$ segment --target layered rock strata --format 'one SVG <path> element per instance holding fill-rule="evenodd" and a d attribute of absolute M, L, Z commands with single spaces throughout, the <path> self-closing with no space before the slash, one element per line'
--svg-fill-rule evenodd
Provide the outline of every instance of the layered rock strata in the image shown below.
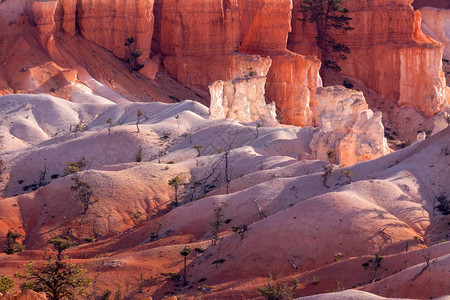
<path fill-rule="evenodd" d="M 314 124 L 315 89 L 321 82 L 318 72 L 321 63 L 313 58 L 309 58 L 287 51 L 286 46 L 288 34 L 290 30 L 292 4 L 290 0 L 277 1 L 273 0 L 240 0 L 228 1 L 214 0 L 206 2 L 197 0 L 167 0 L 155 2 L 157 30 L 154 41 L 154 49 L 160 49 L 165 56 L 164 66 L 172 75 L 185 84 L 204 88 L 216 80 L 232 80 L 245 74 L 250 67 L 256 70 L 258 76 L 267 76 L 266 96 L 268 101 L 274 101 L 282 115 L 285 123 L 305 126 Z M 271 56 L 272 66 L 269 71 L 263 59 L 254 59 L 250 65 L 248 55 Z"/>
<path fill-rule="evenodd" d="M 42 1 L 36 0 L 27 0 L 26 11 L 32 24 L 36 25 L 42 36 L 41 41 L 44 46 L 48 44 L 44 37 L 52 39 L 55 32 L 61 31 L 72 37 L 78 30 L 81 35 L 88 40 L 111 51 L 114 55 L 122 59 L 127 58 L 127 50 L 124 43 L 127 38 L 132 37 L 136 39 L 136 47 L 142 51 L 142 59 L 148 58 L 150 53 L 153 30 L 153 0 L 114 1 L 110 2 L 106 1 L 84 0 L 77 1 L 65 0 Z"/>
<path fill-rule="evenodd" d="M 330 161 L 337 164 L 348 166 L 360 162 L 380 157 L 390 152 L 384 134 L 384 127 L 382 123 L 382 116 L 381 112 L 374 112 L 369 108 L 361 91 L 347 89 L 341 86 L 331 86 L 333 87 L 320 88 L 317 90 L 319 121 L 319 126 L 314 134 L 310 145 L 314 157 L 324 161 Z"/>
<path fill-rule="evenodd" d="M 396 100 L 399 106 L 412 106 L 426 116 L 429 117 L 442 110 L 446 102 L 445 80 L 441 68 L 442 45 L 423 34 L 420 29 L 420 12 L 414 12 L 409 0 L 381 1 L 366 2 L 357 0 L 347 0 L 346 4 L 350 10 L 351 24 L 355 29 L 344 34 L 335 32 L 336 40 L 345 42 L 352 52 L 347 61 L 341 62 L 342 74 L 360 79 L 369 87 L 379 93 L 382 97 Z M 317 49 L 314 38 L 316 34 L 313 27 L 298 20 L 301 16 L 298 11 L 300 6 L 301 0 L 294 1 L 293 28 L 289 42 L 289 48 L 295 52 L 303 54 L 317 54 Z"/>

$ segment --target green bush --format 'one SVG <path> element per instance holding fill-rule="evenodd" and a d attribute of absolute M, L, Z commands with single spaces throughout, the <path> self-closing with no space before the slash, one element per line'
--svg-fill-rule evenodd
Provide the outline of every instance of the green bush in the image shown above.
<path fill-rule="evenodd" d="M 15 284 L 13 280 L 9 277 L 8 277 L 3 274 L 0 278 L 0 293 L 3 294 L 4 294 L 9 291 L 12 290 Z"/>

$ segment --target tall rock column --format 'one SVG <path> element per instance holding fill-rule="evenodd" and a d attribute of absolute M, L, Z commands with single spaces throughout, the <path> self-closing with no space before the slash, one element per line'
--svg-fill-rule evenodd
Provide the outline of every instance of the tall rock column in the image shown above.
<path fill-rule="evenodd" d="M 283 123 L 301 126 L 309 126 L 317 124 L 316 101 L 316 88 L 322 85 L 319 73 L 320 61 L 313 57 L 300 55 L 287 50 L 288 35 L 291 30 L 292 7 L 292 0 L 273 1 L 267 0 L 256 0 L 250 1 L 240 0 L 241 41 L 240 52 L 268 55 L 272 58 L 272 66 L 267 75 L 266 102 L 275 102 L 279 118 Z"/>
<path fill-rule="evenodd" d="M 52 51 L 55 46 L 54 35 L 56 31 L 55 14 L 56 9 L 58 4 L 57 0 L 44 1 L 34 0 L 27 0 L 25 7 L 25 11 L 29 18 L 30 22 L 38 28 L 39 34 L 39 40 L 43 48 Z"/>

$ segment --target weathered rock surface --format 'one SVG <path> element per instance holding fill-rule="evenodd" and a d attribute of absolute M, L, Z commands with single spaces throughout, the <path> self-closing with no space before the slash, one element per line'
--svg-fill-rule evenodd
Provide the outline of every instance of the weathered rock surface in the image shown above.
<path fill-rule="evenodd" d="M 339 86 L 331 86 L 333 87 L 318 88 L 317 93 L 318 102 L 319 124 L 317 131 L 314 135 L 310 145 L 314 156 L 318 159 L 325 161 L 330 160 L 334 163 L 342 165 L 352 165 L 356 163 L 380 157 L 390 152 L 384 134 L 384 127 L 381 121 L 382 116 L 381 112 L 374 112 L 369 109 L 362 92 L 352 90 Z"/>
<path fill-rule="evenodd" d="M 258 121 L 265 125 L 273 125 L 277 124 L 275 107 L 274 103 L 266 104 L 264 95 L 265 91 L 266 77 L 262 76 L 257 77 L 249 76 L 248 77 L 238 78 L 231 81 L 216 81 L 209 86 L 210 96 L 211 94 L 210 110 L 211 118 L 218 119 L 228 118 L 236 120 L 240 122 L 247 123 Z"/>
<path fill-rule="evenodd" d="M 127 54 L 124 45 L 125 39 L 132 36 L 136 39 L 136 47 L 142 51 L 142 58 L 147 58 L 150 52 L 153 29 L 153 0 L 115 1 L 113 2 L 105 1 L 81 0 L 77 10 L 77 24 L 79 25 L 81 34 L 88 40 L 93 42 L 111 51 L 119 58 L 125 58 Z"/>
<path fill-rule="evenodd" d="M 267 101 L 276 103 L 278 110 L 278 115 L 282 123 L 300 126 L 308 126 L 317 125 L 316 92 L 316 88 L 323 85 L 319 74 L 320 62 L 316 57 L 299 55 L 289 51 L 283 53 L 271 56 L 273 62 L 268 74 L 266 93 Z"/>
<path fill-rule="evenodd" d="M 0 292 L 0 300 L 47 300 L 47 298 L 44 293 L 38 293 L 30 290 L 26 290 L 14 295 L 7 294 L 3 295 Z"/>
<path fill-rule="evenodd" d="M 291 19 L 292 4 L 290 0 L 277 1 L 273 0 L 258 0 L 246 1 L 242 0 L 228 1 L 215 0 L 206 2 L 195 0 L 167 0 L 155 2 L 156 16 L 155 49 L 161 49 L 162 53 L 167 56 L 164 60 L 164 65 L 169 72 L 184 84 L 206 88 L 212 82 L 219 80 L 231 80 L 241 77 L 251 67 L 258 72 L 258 76 L 267 76 L 267 100 L 275 102 L 279 109 L 284 112 L 283 122 L 303 126 L 313 124 L 314 115 L 310 105 L 315 105 L 315 90 L 321 83 L 318 73 L 320 62 L 314 58 L 309 58 L 287 51 L 286 47 L 288 34 L 291 29 L 290 23 Z M 267 74 L 268 65 L 262 59 L 254 59 L 256 63 L 250 64 L 247 54 L 272 57 L 272 66 Z"/>
<path fill-rule="evenodd" d="M 133 37 L 136 39 L 136 47 L 142 51 L 141 61 L 145 61 L 148 57 L 150 53 L 154 19 L 153 16 L 153 0 L 118 1 L 110 2 L 106 1 L 82 0 L 77 2 L 68 0 L 59 0 L 47 1 L 27 0 L 26 10 L 31 23 L 37 26 L 41 36 L 41 41 L 42 45 L 51 51 L 53 45 L 48 44 L 54 39 L 54 35 L 57 31 L 61 31 L 70 36 L 74 36 L 77 30 L 86 39 L 110 51 L 116 56 L 122 59 L 127 58 L 127 50 L 124 44 L 126 38 Z"/>
<path fill-rule="evenodd" d="M 372 89 L 376 91 L 383 97 L 396 100 L 399 106 L 412 106 L 426 116 L 430 117 L 441 110 L 446 102 L 444 75 L 441 70 L 442 45 L 429 38 L 420 31 L 420 13 L 414 12 L 409 0 L 379 1 L 366 2 L 355 0 L 345 2 L 350 10 L 351 24 L 355 29 L 344 34 L 336 32 L 335 36 L 338 41 L 342 40 L 353 51 L 346 62 L 341 62 L 342 74 L 360 79 Z M 295 52 L 302 54 L 317 54 L 314 38 L 315 34 L 313 27 L 298 20 L 300 16 L 298 10 L 301 0 L 294 1 L 293 28 L 288 47 Z"/>
<path fill-rule="evenodd" d="M 430 7 L 424 7 L 419 10 L 422 16 L 422 22 L 421 27 L 424 33 L 431 37 L 440 42 L 444 45 L 444 50 L 443 54 L 445 58 L 450 59 L 450 9 L 441 9 Z"/>
<path fill-rule="evenodd" d="M 32 25 L 36 26 L 39 32 L 39 40 L 42 46 L 47 49 L 54 49 L 54 34 L 56 30 L 55 18 L 54 17 L 58 2 L 56 1 L 34 1 L 28 0 L 26 4 L 25 11 L 29 18 Z"/>

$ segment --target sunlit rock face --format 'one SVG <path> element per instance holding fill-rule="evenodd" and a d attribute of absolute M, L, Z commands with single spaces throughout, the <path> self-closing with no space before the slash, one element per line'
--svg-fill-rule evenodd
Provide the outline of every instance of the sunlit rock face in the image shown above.
<path fill-rule="evenodd" d="M 258 77 L 250 76 L 227 81 L 216 81 L 209 86 L 210 96 L 211 94 L 210 113 L 212 118 L 217 119 L 230 118 L 244 123 L 257 122 L 263 125 L 277 125 L 275 108 L 275 104 L 266 104 L 264 93 L 265 95 L 266 76 L 260 76 Z"/>
<path fill-rule="evenodd" d="M 258 76 L 267 76 L 266 97 L 267 102 L 275 102 L 284 123 L 304 126 L 313 125 L 317 117 L 314 113 L 315 97 L 315 89 L 322 84 L 318 72 L 321 63 L 317 59 L 300 55 L 287 50 L 287 40 L 291 27 L 292 2 L 288 0 L 240 0 L 228 1 L 214 0 L 210 1 L 188 0 L 166 0 L 155 2 L 155 49 L 159 49 L 165 55 L 164 66 L 172 75 L 185 84 L 205 88 L 211 83 L 217 80 L 227 81 L 242 77 L 251 68 L 256 71 Z M 256 56 L 271 57 L 272 63 L 270 70 L 263 59 Z"/>
<path fill-rule="evenodd" d="M 445 58 L 450 59 L 450 9 L 441 9 L 430 7 L 422 7 L 420 11 L 422 18 L 422 22 L 421 27 L 424 33 L 429 36 L 438 41 L 444 45 L 444 52 L 443 54 Z"/>
<path fill-rule="evenodd" d="M 379 112 L 374 113 L 368 106 L 362 93 L 358 91 L 347 89 L 341 86 L 331 86 L 333 87 L 319 88 L 317 91 L 319 122 L 319 127 L 314 135 L 310 145 L 314 156 L 318 159 L 331 162 L 342 165 L 352 165 L 358 162 L 364 161 L 380 157 L 390 152 L 384 134 L 384 129 L 381 119 L 383 115 Z"/>
<path fill-rule="evenodd" d="M 336 32 L 336 41 L 343 41 L 352 51 L 347 61 L 341 61 L 342 74 L 360 79 L 369 87 L 379 93 L 382 97 L 395 100 L 399 106 L 410 106 L 421 112 L 425 116 L 429 117 L 442 110 L 446 102 L 445 79 L 441 69 L 442 45 L 422 33 L 420 28 L 421 18 L 419 11 L 414 12 L 409 0 L 381 1 L 369 1 L 349 0 L 345 2 L 350 12 L 352 31 L 345 33 Z M 314 39 L 316 34 L 314 28 L 311 24 L 306 24 L 298 19 L 302 16 L 299 12 L 301 0 L 294 1 L 293 30 L 289 39 L 289 48 L 297 53 L 317 55 L 318 51 Z"/>

